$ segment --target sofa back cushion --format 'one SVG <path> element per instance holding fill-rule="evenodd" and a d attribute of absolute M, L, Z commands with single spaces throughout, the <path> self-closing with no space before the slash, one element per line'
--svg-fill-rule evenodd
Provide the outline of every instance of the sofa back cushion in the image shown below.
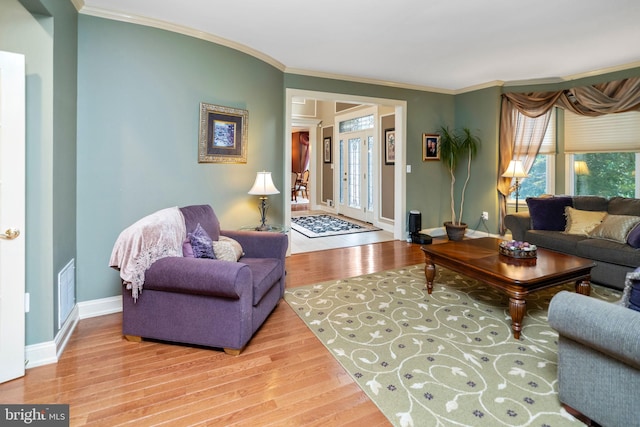
<path fill-rule="evenodd" d="M 192 205 L 180 208 L 185 220 L 186 231 L 187 235 L 194 232 L 194 231 L 199 223 L 212 240 L 215 241 L 219 240 L 220 232 L 220 225 L 216 215 L 210 205 Z"/>
<path fill-rule="evenodd" d="M 573 206 L 575 209 L 589 211 L 602 211 L 607 212 L 608 208 L 609 200 L 606 198 L 598 196 L 573 196 Z"/>
<path fill-rule="evenodd" d="M 572 197 L 560 196 L 558 197 L 546 197 L 534 198 L 530 197 L 525 200 L 527 204 L 531 220 L 532 229 L 537 230 L 564 231 L 566 227 L 565 207 L 572 206 Z"/>
<path fill-rule="evenodd" d="M 608 214 L 617 215 L 623 215 L 640 216 L 640 199 L 619 197 L 612 197 L 609 202 Z"/>

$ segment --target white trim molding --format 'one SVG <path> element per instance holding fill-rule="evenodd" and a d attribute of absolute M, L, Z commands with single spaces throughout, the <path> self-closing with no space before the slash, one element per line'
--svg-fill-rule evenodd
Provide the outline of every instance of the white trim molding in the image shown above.
<path fill-rule="evenodd" d="M 65 348 L 77 325 L 80 320 L 105 315 L 122 312 L 122 296 L 115 296 L 106 298 L 78 303 L 74 307 L 66 320 L 52 341 L 25 346 L 25 357 L 27 369 L 54 363 L 57 363 Z"/>

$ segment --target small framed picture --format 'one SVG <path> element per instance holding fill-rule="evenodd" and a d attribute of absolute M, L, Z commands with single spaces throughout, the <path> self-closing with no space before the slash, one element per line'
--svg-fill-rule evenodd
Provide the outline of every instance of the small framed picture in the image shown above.
<path fill-rule="evenodd" d="M 422 145 L 423 161 L 432 160 L 439 160 L 439 151 L 440 135 L 436 134 L 423 134 L 422 139 Z"/>
<path fill-rule="evenodd" d="M 385 129 L 385 141 L 384 145 L 385 149 L 385 165 L 395 165 L 395 128 Z"/>
<path fill-rule="evenodd" d="M 248 111 L 229 107 L 225 107 L 206 103 L 200 103 L 200 116 L 198 150 L 198 163 L 246 163 L 248 146 Z"/>
<path fill-rule="evenodd" d="M 328 137 L 324 138 L 323 143 L 324 163 L 331 163 L 332 161 L 332 139 L 331 137 Z"/>

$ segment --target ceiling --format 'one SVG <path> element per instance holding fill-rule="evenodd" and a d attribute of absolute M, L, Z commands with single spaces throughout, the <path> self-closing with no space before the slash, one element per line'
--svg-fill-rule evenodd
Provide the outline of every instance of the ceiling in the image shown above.
<path fill-rule="evenodd" d="M 640 66 L 640 0 L 565 0 L 549 2 L 526 0 L 325 0 L 313 2 L 294 0 L 134 0 L 74 0 L 81 13 L 164 28 L 217 42 L 254 55 L 287 72 L 449 92 L 458 92 L 499 82 L 510 85 L 553 82 Z"/>

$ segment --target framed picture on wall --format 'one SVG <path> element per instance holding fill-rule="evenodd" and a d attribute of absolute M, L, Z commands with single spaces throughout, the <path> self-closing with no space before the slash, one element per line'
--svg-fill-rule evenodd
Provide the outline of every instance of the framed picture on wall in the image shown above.
<path fill-rule="evenodd" d="M 331 137 L 328 137 L 324 138 L 323 143 L 324 163 L 332 163 L 332 139 Z"/>
<path fill-rule="evenodd" d="M 384 145 L 385 149 L 385 165 L 395 165 L 395 128 L 385 129 L 385 141 Z"/>
<path fill-rule="evenodd" d="M 436 134 L 423 134 L 422 141 L 422 145 L 423 161 L 432 160 L 439 160 L 439 149 L 440 135 Z"/>
<path fill-rule="evenodd" d="M 200 116 L 198 150 L 198 163 L 247 163 L 248 137 L 248 111 L 229 107 L 225 107 L 206 103 L 200 103 Z"/>

